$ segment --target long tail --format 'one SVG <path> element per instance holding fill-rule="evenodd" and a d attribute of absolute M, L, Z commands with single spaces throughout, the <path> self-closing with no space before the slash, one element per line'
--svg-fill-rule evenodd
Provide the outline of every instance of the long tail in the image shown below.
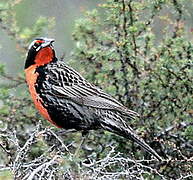
<path fill-rule="evenodd" d="M 160 161 L 163 161 L 163 159 L 158 155 L 156 151 L 151 148 L 148 144 L 144 142 L 144 140 L 140 138 L 140 137 L 136 135 L 134 131 L 127 125 L 127 127 L 122 127 L 118 126 L 120 127 L 114 126 L 112 123 L 111 126 L 108 122 L 108 125 L 103 122 L 102 127 L 103 125 L 103 128 L 109 131 L 117 134 L 133 141 L 143 148 L 145 150 L 151 154 L 155 157 Z"/>
<path fill-rule="evenodd" d="M 151 154 L 155 157 L 160 161 L 163 161 L 163 159 L 158 155 L 156 151 L 151 148 L 146 142 L 145 144 L 145 141 L 138 136 L 133 132 L 127 129 L 123 131 L 118 134 L 126 138 L 130 138 L 129 139 L 134 141 L 135 142 L 145 150 Z"/>

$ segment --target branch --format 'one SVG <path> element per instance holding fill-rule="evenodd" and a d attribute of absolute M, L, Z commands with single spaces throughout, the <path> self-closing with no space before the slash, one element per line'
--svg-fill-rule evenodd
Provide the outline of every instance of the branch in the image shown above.
<path fill-rule="evenodd" d="M 0 74 L 1 77 L 2 75 L 2 77 L 14 82 L 16 83 L 12 85 L 0 85 L 3 86 L 7 86 L 5 87 L 12 89 L 10 88 L 15 88 L 19 86 L 20 85 L 25 83 L 25 79 L 24 78 L 19 76 L 15 77 L 8 75 L 4 73 Z"/>
<path fill-rule="evenodd" d="M 193 126 L 193 122 L 187 122 L 189 123 L 185 122 L 181 122 L 178 124 L 176 124 L 165 129 L 160 133 L 157 135 L 157 138 L 160 138 L 169 134 L 169 132 L 173 131 L 174 129 L 181 130 L 190 126 Z"/>
<path fill-rule="evenodd" d="M 56 159 L 60 157 L 59 155 L 55 155 L 51 160 L 47 162 L 42 164 L 32 171 L 32 173 L 30 173 L 30 177 L 28 173 L 22 180 L 33 180 L 34 179 L 36 174 L 39 173 L 42 169 L 46 169 L 45 170 L 50 166 L 56 163 L 56 161 L 55 163 Z M 43 173 L 39 178 L 39 180 L 43 179 L 42 178 L 42 175 L 44 175 Z"/>

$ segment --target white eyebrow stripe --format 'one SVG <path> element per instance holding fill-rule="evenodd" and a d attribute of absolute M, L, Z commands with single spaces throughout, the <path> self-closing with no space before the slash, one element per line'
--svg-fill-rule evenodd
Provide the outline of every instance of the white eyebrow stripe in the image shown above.
<path fill-rule="evenodd" d="M 32 43 L 28 46 L 28 50 L 32 48 L 31 47 L 35 44 L 34 43 L 37 41 L 36 40 L 32 41 Z"/>

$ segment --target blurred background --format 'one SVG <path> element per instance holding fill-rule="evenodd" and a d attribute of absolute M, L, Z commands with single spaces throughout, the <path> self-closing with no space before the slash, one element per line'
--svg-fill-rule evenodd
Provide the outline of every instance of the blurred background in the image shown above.
<path fill-rule="evenodd" d="M 14 16 L 16 20 L 16 25 L 20 28 L 27 33 L 28 29 L 32 28 L 37 19 L 42 17 L 50 18 L 53 23 L 51 28 L 43 31 L 42 36 L 46 36 L 54 38 L 56 40 L 55 47 L 58 57 L 62 57 L 65 54 L 66 59 L 69 59 L 70 53 L 74 47 L 72 39 L 72 30 L 76 20 L 84 15 L 85 11 L 94 9 L 95 8 L 99 10 L 102 15 L 102 9 L 98 7 L 98 3 L 99 4 L 105 1 L 101 0 L 48 0 L 44 1 L 34 0 L 16 0 L 12 5 L 12 16 Z M 5 33 L 0 27 L 0 62 L 6 63 L 7 70 L 9 73 L 14 74 L 20 71 L 23 66 L 25 57 L 21 57 L 20 53 L 16 47 L 16 43 L 14 39 L 10 38 L 7 33 Z M 186 34 L 187 39 L 193 39 L 192 35 L 193 31 L 193 5 L 187 0 L 184 4 L 185 8 L 189 15 L 184 19 Z M 158 41 L 163 35 L 164 24 L 166 20 L 155 19 L 154 26 L 154 31 L 157 36 Z M 161 10 L 161 14 L 167 14 L 172 18 L 172 14 L 170 9 L 166 8 Z M 0 8 L 3 11 L 5 7 L 3 6 L 9 1 L 5 0 L 0 0 Z M 145 19 L 144 13 L 141 17 Z"/>
<path fill-rule="evenodd" d="M 87 178 L 91 176 L 95 178 L 97 176 L 102 179 L 117 179 L 113 176 L 117 174 L 118 179 L 130 179 L 131 175 L 135 179 L 191 179 L 193 175 L 193 123 L 192 119 L 193 115 L 193 48 L 192 44 L 193 38 L 193 5 L 192 0 L 86 0 L 0 0 L 0 180 L 21 179 L 30 176 L 35 169 L 53 160 L 55 154 L 59 155 L 59 159 L 49 166 L 44 168 L 36 174 L 36 179 L 46 180 L 55 172 L 57 179 L 74 179 L 69 177 L 76 175 Z M 127 123 L 154 149 L 165 159 L 173 159 L 165 164 L 154 160 L 149 154 L 142 150 L 134 143 L 106 131 L 91 131 L 77 158 L 73 155 L 81 138 L 81 133 L 72 133 L 66 134 L 55 128 L 42 118 L 34 107 L 26 85 L 23 70 L 28 46 L 33 38 L 44 36 L 56 39 L 54 44 L 58 59 L 63 57 L 68 64 L 81 73 L 86 79 L 100 87 L 117 99 L 127 107 L 139 113 L 142 116 Z M 66 151 L 66 145 L 70 151 Z"/>
<path fill-rule="evenodd" d="M 53 38 L 56 40 L 55 47 L 58 57 L 62 57 L 64 52 L 67 59 L 70 55 L 71 50 L 74 46 L 72 39 L 72 30 L 76 19 L 82 17 L 85 11 L 90 10 L 97 7 L 97 3 L 98 4 L 103 1 L 101 0 L 48 0 L 44 1 L 34 0 L 33 1 L 29 0 L 16 0 L 12 5 L 13 12 L 12 16 L 15 16 L 16 20 L 16 25 L 20 28 L 27 32 L 28 28 L 30 29 L 34 24 L 40 17 L 50 18 L 53 22 L 53 26 L 48 31 L 44 30 L 41 36 L 44 36 Z M 15 74 L 23 69 L 23 65 L 26 57 L 21 57 L 21 54 L 16 47 L 15 39 L 10 38 L 10 36 L 0 28 L 0 62 L 6 64 L 7 71 L 12 74 Z M 0 0 L 0 10 L 7 3 L 7 0 Z"/>

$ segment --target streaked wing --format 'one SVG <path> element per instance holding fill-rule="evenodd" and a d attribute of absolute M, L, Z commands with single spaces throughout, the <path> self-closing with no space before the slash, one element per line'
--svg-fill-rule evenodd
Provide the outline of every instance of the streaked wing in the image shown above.
<path fill-rule="evenodd" d="M 71 68 L 63 64 L 65 66 L 61 66 L 57 68 L 57 71 L 60 77 L 54 78 L 51 76 L 49 77 L 54 79 L 55 83 L 52 84 L 52 86 L 53 92 L 55 96 L 59 96 L 73 101 L 78 104 L 91 107 L 116 111 L 122 112 L 120 113 L 131 116 L 137 116 L 139 115 L 135 112 L 130 110 L 125 107 L 115 99 L 97 87 L 92 85 L 87 81 L 78 73 Z M 70 79 L 71 81 L 68 80 Z"/>

